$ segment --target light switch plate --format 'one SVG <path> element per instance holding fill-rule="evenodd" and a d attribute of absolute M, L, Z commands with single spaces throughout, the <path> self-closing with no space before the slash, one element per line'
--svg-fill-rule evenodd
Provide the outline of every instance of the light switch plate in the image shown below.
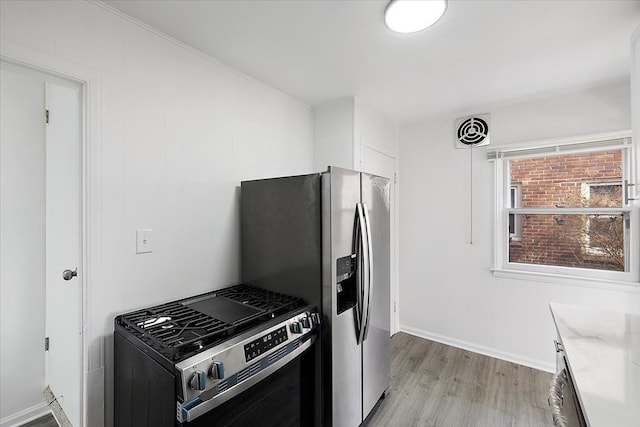
<path fill-rule="evenodd" d="M 141 229 L 136 231 L 136 253 L 139 254 L 145 253 L 149 253 L 153 252 L 152 243 L 152 234 L 153 230 L 149 229 Z"/>

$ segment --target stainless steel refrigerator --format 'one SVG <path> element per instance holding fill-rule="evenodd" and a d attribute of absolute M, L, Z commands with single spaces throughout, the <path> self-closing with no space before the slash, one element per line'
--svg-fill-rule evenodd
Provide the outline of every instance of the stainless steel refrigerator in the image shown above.
<path fill-rule="evenodd" d="M 325 173 L 241 182 L 241 250 L 242 282 L 299 297 L 320 308 L 322 315 L 321 334 L 314 352 L 308 354 L 315 359 L 315 371 L 303 373 L 302 380 L 314 385 L 306 397 L 314 409 L 314 425 L 342 427 L 358 427 L 388 390 L 390 373 L 390 184 L 387 178 L 330 166 Z"/>

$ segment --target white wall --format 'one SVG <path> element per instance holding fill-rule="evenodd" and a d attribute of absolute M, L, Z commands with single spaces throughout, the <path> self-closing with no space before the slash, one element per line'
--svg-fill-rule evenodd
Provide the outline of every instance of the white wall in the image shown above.
<path fill-rule="evenodd" d="M 346 98 L 325 105 L 313 107 L 314 129 L 314 170 L 323 172 L 329 166 L 335 166 L 354 170 L 354 139 L 355 125 L 354 120 L 355 98 Z"/>
<path fill-rule="evenodd" d="M 555 331 L 548 307 L 548 302 L 575 304 L 619 311 L 640 312 L 640 290 L 616 290 L 494 277 L 490 271 L 493 239 L 492 232 L 493 164 L 486 160 L 486 149 L 458 150 L 454 148 L 454 116 L 403 127 L 400 138 L 400 328 L 418 335 L 552 371 L 555 365 L 553 342 Z M 594 88 L 579 89 L 510 105 L 481 107 L 468 113 L 491 113 L 492 145 L 502 145 L 525 141 L 630 129 L 630 87 L 628 81 L 620 81 Z M 470 161 L 473 154 L 473 244 L 470 244 Z"/>
<path fill-rule="evenodd" d="M 0 35 L 1 39 L 95 71 L 101 75 L 101 168 L 99 210 L 93 214 L 101 220 L 100 245 L 92 255 L 100 260 L 90 283 L 89 307 L 88 426 L 113 424 L 112 378 L 113 358 L 112 337 L 114 316 L 128 310 L 235 284 L 239 279 L 239 182 L 243 179 L 311 172 L 312 168 L 312 116 L 309 108 L 216 62 L 94 4 L 74 1 L 0 2 Z M 137 228 L 153 228 L 153 254 L 135 255 L 135 232 Z"/>
<path fill-rule="evenodd" d="M 41 403 L 45 379 L 45 355 L 44 348 L 45 326 L 45 178 L 44 174 L 45 156 L 44 102 L 45 94 L 44 81 L 32 76 L 23 75 L 3 68 L 0 72 L 0 131 L 0 197 L 0 393 L 0 419 Z"/>

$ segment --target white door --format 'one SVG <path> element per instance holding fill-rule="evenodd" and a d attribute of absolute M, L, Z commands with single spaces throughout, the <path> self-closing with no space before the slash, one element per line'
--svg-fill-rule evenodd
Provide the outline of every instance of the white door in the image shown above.
<path fill-rule="evenodd" d="M 390 192 L 390 240 L 391 244 L 390 253 L 390 268 L 391 272 L 390 285 L 390 293 L 391 335 L 398 331 L 397 294 L 398 296 L 397 285 L 396 246 L 396 211 L 395 207 L 396 199 L 396 186 L 395 182 L 396 170 L 396 159 L 386 154 L 365 145 L 363 160 L 363 171 L 372 174 L 385 177 L 391 179 Z"/>
<path fill-rule="evenodd" d="M 45 328 L 45 219 L 44 212 L 45 190 L 44 166 L 45 162 L 44 137 L 44 84 L 42 80 L 7 67 L 2 62 L 0 72 L 0 310 L 0 420 L 43 403 L 42 391 L 45 383 L 45 354 L 44 350 Z"/>
<path fill-rule="evenodd" d="M 81 191 L 81 87 L 46 83 L 46 107 L 49 119 L 46 128 L 46 333 L 49 338 L 49 349 L 47 353 L 46 379 L 51 390 L 73 426 L 81 426 L 82 414 L 82 308 Z M 78 276 L 63 278 L 64 270 L 77 271 Z"/>

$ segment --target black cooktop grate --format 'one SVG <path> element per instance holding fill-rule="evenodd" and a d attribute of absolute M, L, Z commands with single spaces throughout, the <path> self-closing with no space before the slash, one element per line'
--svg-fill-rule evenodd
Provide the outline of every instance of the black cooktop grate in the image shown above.
<path fill-rule="evenodd" d="M 185 359 L 203 350 L 219 343 L 237 334 L 271 318 L 278 316 L 303 305 L 301 299 L 273 292 L 247 285 L 238 285 L 194 297 L 176 301 L 132 312 L 116 318 L 116 323 L 153 348 L 165 357 L 174 362 Z M 215 307 L 227 307 L 227 314 L 220 313 L 225 320 L 218 319 L 215 314 L 197 308 L 209 301 L 216 302 Z"/>

